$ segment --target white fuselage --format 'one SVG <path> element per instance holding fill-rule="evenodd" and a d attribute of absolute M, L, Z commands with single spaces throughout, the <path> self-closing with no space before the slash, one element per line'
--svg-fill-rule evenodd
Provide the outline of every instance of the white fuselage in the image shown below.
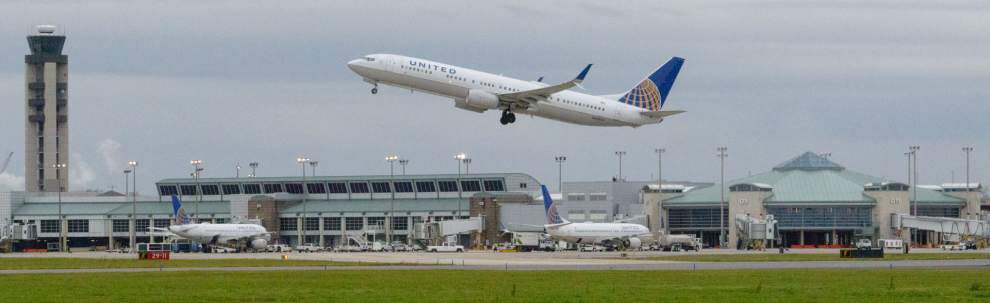
<path fill-rule="evenodd" d="M 610 241 L 627 239 L 633 237 L 649 237 L 650 233 L 647 228 L 639 224 L 623 223 L 572 223 L 558 226 L 552 225 L 547 225 L 546 229 L 551 238 L 564 241 L 571 243 L 592 244 L 600 244 Z"/>
<path fill-rule="evenodd" d="M 209 244 L 212 242 L 223 244 L 231 241 L 242 240 L 249 241 L 255 239 L 259 239 L 270 240 L 270 235 L 263 226 L 255 224 L 222 224 L 200 223 L 196 224 L 173 225 L 168 228 L 169 231 L 181 237 L 204 244 Z"/>
<path fill-rule="evenodd" d="M 522 110 L 503 106 L 496 108 L 481 108 L 466 106 L 462 103 L 468 96 L 469 90 L 478 89 L 496 95 L 530 90 L 548 86 L 539 82 L 527 81 L 412 57 L 384 54 L 377 54 L 349 62 L 348 66 L 368 82 L 375 84 L 381 83 L 436 95 L 453 98 L 457 107 L 479 112 L 491 109 L 507 110 L 575 124 L 595 126 L 628 126 L 635 127 L 662 122 L 661 118 L 651 118 L 640 114 L 644 109 L 618 102 L 610 98 L 580 93 L 568 90 L 559 92 Z M 366 58 L 373 58 L 372 62 Z"/>

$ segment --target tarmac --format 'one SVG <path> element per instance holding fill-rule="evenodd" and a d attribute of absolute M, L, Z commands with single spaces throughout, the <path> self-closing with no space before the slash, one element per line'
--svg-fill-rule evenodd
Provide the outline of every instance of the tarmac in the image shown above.
<path fill-rule="evenodd" d="M 647 260 L 646 257 L 662 256 L 775 253 L 770 251 L 760 252 L 712 249 L 699 252 L 658 252 L 644 251 L 622 252 L 578 252 L 574 251 L 556 252 L 500 253 L 488 251 L 472 251 L 460 253 L 393 252 L 339 253 L 328 252 L 310 253 L 237 253 L 225 254 L 179 253 L 172 254 L 172 259 L 181 260 L 208 259 L 270 259 L 311 260 L 379 264 L 366 266 L 297 266 L 275 267 L 214 267 L 192 268 L 132 268 L 0 270 L 0 274 L 80 273 L 99 272 L 164 272 L 187 271 L 269 271 L 292 270 L 433 270 L 437 269 L 452 270 L 705 270 L 738 269 L 881 269 L 908 268 L 990 268 L 990 259 L 964 260 L 847 261 L 743 262 L 688 262 Z M 0 254 L 0 261 L 4 258 L 83 258 L 106 259 L 134 259 L 137 255 L 126 253 L 92 252 L 75 252 L 71 253 L 24 253 Z M 838 250 L 820 249 L 792 250 L 788 254 L 838 254 Z M 916 249 L 911 252 L 928 252 L 951 253 L 935 249 Z M 415 264 L 381 266 L 381 264 Z"/>

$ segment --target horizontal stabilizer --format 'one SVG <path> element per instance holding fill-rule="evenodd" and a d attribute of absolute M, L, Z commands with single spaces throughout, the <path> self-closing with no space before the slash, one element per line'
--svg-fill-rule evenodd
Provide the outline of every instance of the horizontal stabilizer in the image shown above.
<path fill-rule="evenodd" d="M 639 112 L 643 115 L 652 118 L 663 118 L 674 115 L 686 112 L 682 110 L 669 110 L 667 111 L 653 111 Z"/>

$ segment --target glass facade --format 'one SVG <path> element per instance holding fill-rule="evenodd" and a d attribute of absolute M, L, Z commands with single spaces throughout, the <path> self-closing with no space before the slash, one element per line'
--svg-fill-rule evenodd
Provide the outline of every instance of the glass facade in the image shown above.
<path fill-rule="evenodd" d="M 668 210 L 668 227 L 672 229 L 718 229 L 720 226 L 719 214 L 721 210 L 717 207 L 710 207 L 706 208 L 673 208 Z M 728 215 L 729 211 L 727 207 L 723 214 L 722 218 L 726 227 L 729 227 Z"/>
<path fill-rule="evenodd" d="M 831 207 L 768 207 L 767 212 L 774 215 L 780 229 L 821 229 L 844 228 L 859 228 L 872 226 L 872 211 L 871 207 L 847 207 L 833 206 Z"/>

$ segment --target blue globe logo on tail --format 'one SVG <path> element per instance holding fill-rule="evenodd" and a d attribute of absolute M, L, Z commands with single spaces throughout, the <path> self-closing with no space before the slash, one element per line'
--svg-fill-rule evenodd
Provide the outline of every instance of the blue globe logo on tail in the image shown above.
<path fill-rule="evenodd" d="M 569 223 L 565 220 L 564 220 L 559 216 L 557 208 L 554 204 L 547 189 L 545 185 L 541 185 L 542 193 L 543 196 L 546 215 L 546 219 L 548 224 L 558 224 Z"/>
<path fill-rule="evenodd" d="M 624 103 L 651 111 L 658 111 L 662 108 L 682 65 L 684 62 L 684 58 L 673 57 L 619 99 L 620 102 Z"/>
<path fill-rule="evenodd" d="M 182 206 L 180 201 L 177 195 L 172 195 L 172 200 L 173 212 L 174 218 L 175 216 L 176 225 L 180 225 L 189 224 L 189 218 L 185 210 Z"/>

